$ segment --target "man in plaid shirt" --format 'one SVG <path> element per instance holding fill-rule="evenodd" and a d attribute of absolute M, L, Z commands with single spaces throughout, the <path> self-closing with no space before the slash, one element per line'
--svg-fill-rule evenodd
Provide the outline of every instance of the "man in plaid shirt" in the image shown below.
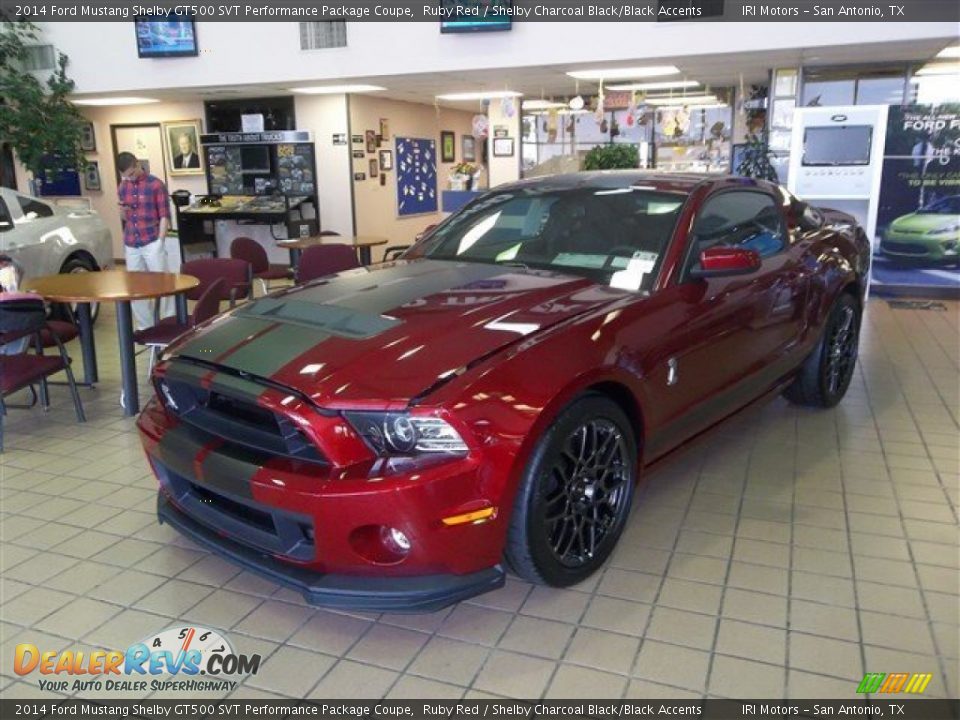
<path fill-rule="evenodd" d="M 170 223 L 169 198 L 165 184 L 158 178 L 145 172 L 135 156 L 128 152 L 121 152 L 117 157 L 117 167 L 121 177 L 118 193 L 122 217 L 124 221 L 123 234 L 127 271 L 167 272 L 166 236 Z M 150 303 L 146 301 L 137 301 L 132 304 L 137 329 L 142 329 L 154 325 Z M 173 315 L 172 298 L 163 298 L 161 302 L 161 317 Z"/>

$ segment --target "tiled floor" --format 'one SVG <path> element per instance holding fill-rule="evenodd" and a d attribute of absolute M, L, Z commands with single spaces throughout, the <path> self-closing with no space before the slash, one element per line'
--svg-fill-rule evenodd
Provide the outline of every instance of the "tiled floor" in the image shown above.
<path fill-rule="evenodd" d="M 0 485 L 2 591 L 0 667 L 4 697 L 37 696 L 36 673 L 25 681 L 12 676 L 13 647 L 26 640 L 47 649 L 120 648 L 172 624 L 190 622 L 225 629 L 239 651 L 264 656 L 262 669 L 235 693 L 246 697 L 671 697 L 732 696 L 851 697 L 863 672 L 933 672 L 927 696 L 958 696 L 958 441 L 958 321 L 960 305 L 949 302 L 947 312 L 892 310 L 883 301 L 871 301 L 865 322 L 861 366 L 845 402 L 829 413 L 794 409 L 781 400 L 743 415 L 648 479 L 614 558 L 604 570 L 576 589 L 556 590 L 510 580 L 505 588 L 436 614 L 416 616 L 345 614 L 309 608 L 299 598 L 200 550 L 154 520 L 154 486 L 130 420 L 120 415 L 114 321 L 108 314 L 98 324 L 102 385 L 82 391 L 90 422 L 76 425 L 65 388 L 55 388 L 52 412 L 11 410 Z"/>

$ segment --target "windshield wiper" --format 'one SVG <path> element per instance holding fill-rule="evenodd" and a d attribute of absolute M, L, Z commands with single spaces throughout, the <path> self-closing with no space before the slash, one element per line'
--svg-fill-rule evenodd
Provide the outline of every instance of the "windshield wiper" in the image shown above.
<path fill-rule="evenodd" d="M 502 265 L 507 266 L 518 267 L 527 270 L 531 269 L 529 265 L 520 261 L 512 260 L 499 262 L 495 261 L 497 265 Z"/>

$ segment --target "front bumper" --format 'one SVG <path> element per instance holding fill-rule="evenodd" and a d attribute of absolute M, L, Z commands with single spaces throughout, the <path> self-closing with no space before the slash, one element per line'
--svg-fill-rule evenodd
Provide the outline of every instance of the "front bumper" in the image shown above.
<path fill-rule="evenodd" d="M 881 239 L 880 250 L 883 255 L 894 258 L 908 260 L 919 260 L 933 263 L 946 262 L 957 259 L 958 255 L 956 248 L 951 252 L 945 248 L 942 239 L 932 239 L 928 234 L 911 234 L 888 231 L 885 236 Z"/>
<path fill-rule="evenodd" d="M 431 575 L 408 577 L 372 577 L 317 573 L 306 568 L 286 563 L 221 535 L 182 512 L 160 490 L 157 508 L 159 521 L 170 525 L 199 544 L 227 558 L 248 570 L 301 593 L 309 604 L 334 608 L 379 612 L 431 612 L 476 595 L 502 587 L 505 581 L 505 573 L 500 565 L 467 575 Z"/>

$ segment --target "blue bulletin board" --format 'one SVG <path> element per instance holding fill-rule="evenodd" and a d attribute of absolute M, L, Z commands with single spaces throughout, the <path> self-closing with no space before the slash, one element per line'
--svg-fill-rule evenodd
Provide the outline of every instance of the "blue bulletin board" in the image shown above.
<path fill-rule="evenodd" d="M 436 145 L 435 140 L 396 137 L 397 196 L 397 209 L 399 217 L 436 212 L 438 207 L 437 192 L 437 178 Z"/>

